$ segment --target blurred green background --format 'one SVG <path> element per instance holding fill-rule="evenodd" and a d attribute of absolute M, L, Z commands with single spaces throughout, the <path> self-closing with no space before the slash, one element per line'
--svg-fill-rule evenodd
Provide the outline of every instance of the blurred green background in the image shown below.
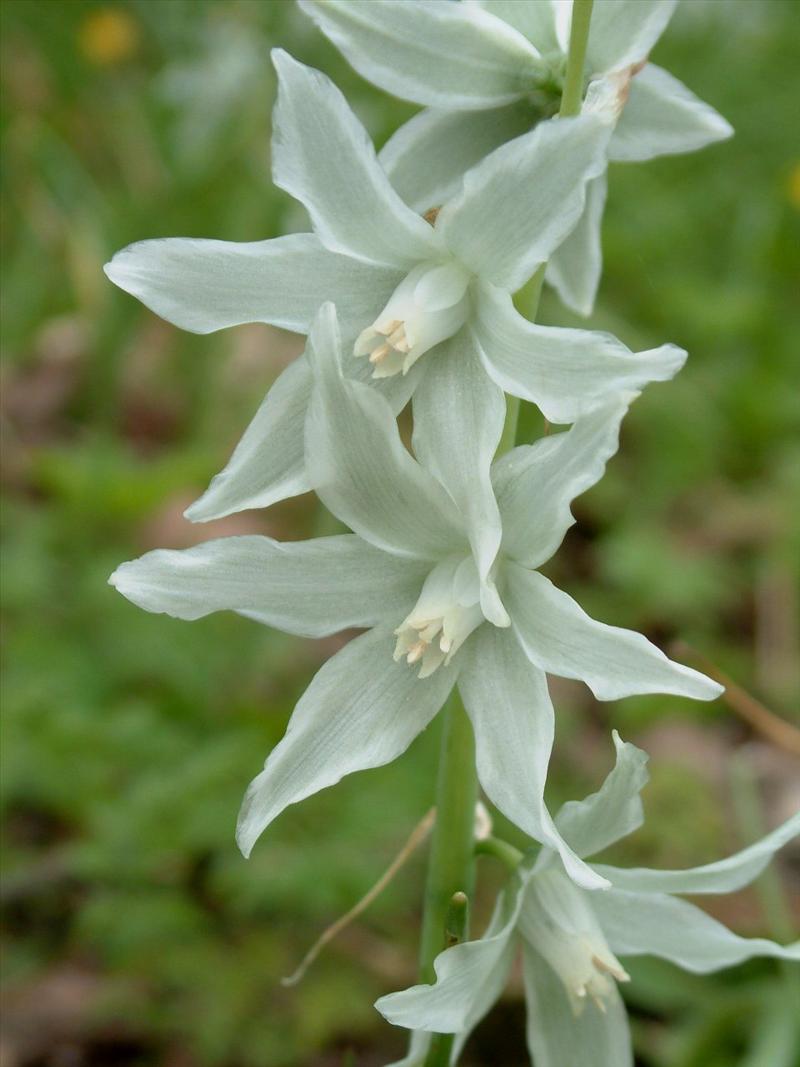
<path fill-rule="evenodd" d="M 379 144 L 413 111 L 365 84 L 287 0 L 8 0 L 3 8 L 3 644 L 4 1008 L 3 1067 L 166 1064 L 170 1067 L 323 1067 L 384 1064 L 403 1049 L 403 1034 L 382 1022 L 371 1002 L 413 979 L 424 857 L 418 853 L 363 918 L 337 939 L 295 990 L 279 986 L 317 935 L 375 882 L 432 802 L 437 724 L 395 765 L 349 779 L 283 815 L 246 863 L 234 847 L 233 828 L 242 791 L 284 729 L 291 707 L 316 667 L 341 641 L 296 641 L 232 616 L 186 624 L 138 611 L 105 585 L 115 565 L 154 546 L 180 547 L 223 533 L 262 531 L 288 539 L 310 536 L 321 520 L 312 497 L 197 528 L 180 514 L 221 466 L 270 382 L 298 347 L 298 338 L 256 325 L 198 338 L 165 324 L 106 281 L 100 268 L 116 249 L 140 238 L 177 235 L 253 240 L 305 226 L 301 211 L 270 183 L 268 127 L 275 86 L 268 51 L 277 45 L 333 76 Z M 666 648 L 680 635 L 786 719 L 798 706 L 798 522 L 800 431 L 798 280 L 800 153 L 796 139 L 798 24 L 795 0 L 687 0 L 653 57 L 717 107 L 737 128 L 735 140 L 690 156 L 613 169 L 605 230 L 606 271 L 593 326 L 611 329 L 636 349 L 674 340 L 692 354 L 677 381 L 650 387 L 626 421 L 622 449 L 604 481 L 577 503 L 578 521 L 549 572 L 599 618 L 642 630 Z M 733 849 L 792 813 L 799 801 L 798 761 L 751 729 L 731 708 L 657 696 L 598 705 L 581 686 L 554 683 L 559 732 L 550 785 L 552 802 L 591 791 L 611 764 L 610 726 L 652 753 L 647 826 L 613 854 L 618 861 L 676 866 L 706 861 Z M 627 988 L 641 1067 L 798 1067 L 800 1040 L 790 977 L 766 961 L 700 980 L 669 967 L 640 961 Z M 744 934 L 791 934 L 800 876 L 799 852 L 787 849 L 767 885 L 704 905 Z M 463 1062 L 510 1067 L 525 1063 L 521 993 L 515 985 L 476 1035 Z M 500 873 L 484 859 L 478 916 L 485 914 Z M 550 296 L 545 321 L 569 321 Z"/>

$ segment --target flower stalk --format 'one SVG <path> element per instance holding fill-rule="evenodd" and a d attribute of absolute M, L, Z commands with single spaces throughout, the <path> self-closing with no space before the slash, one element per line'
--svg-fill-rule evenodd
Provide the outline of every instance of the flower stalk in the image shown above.
<path fill-rule="evenodd" d="M 583 96 L 584 70 L 593 4 L 593 0 L 574 0 L 565 78 L 559 113 L 560 117 L 571 117 L 580 114 Z"/>
<path fill-rule="evenodd" d="M 460 892 L 471 898 L 474 887 L 474 816 L 478 787 L 475 765 L 475 747 L 472 727 L 456 689 L 445 707 L 436 795 L 436 820 L 432 836 L 425 896 L 420 955 L 420 974 L 423 981 L 430 982 L 434 980 L 433 960 L 445 946 L 448 914 L 453 896 Z"/>

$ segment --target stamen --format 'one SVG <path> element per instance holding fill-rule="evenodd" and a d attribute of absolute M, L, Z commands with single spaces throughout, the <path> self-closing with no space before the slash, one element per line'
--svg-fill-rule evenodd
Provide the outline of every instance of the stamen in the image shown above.
<path fill-rule="evenodd" d="M 610 975 L 618 981 L 630 981 L 630 977 L 621 966 L 616 966 L 604 960 L 596 955 L 592 955 L 591 960 L 593 964 L 599 971 Z"/>
<path fill-rule="evenodd" d="M 455 260 L 444 259 L 419 262 L 402 280 L 377 318 L 358 335 L 353 350 L 355 357 L 368 356 L 373 369 L 372 377 L 381 378 L 407 373 L 412 365 L 427 351 L 456 333 L 466 321 L 469 308 L 468 290 L 470 281 L 469 271 Z"/>
<path fill-rule="evenodd" d="M 389 344 L 402 353 L 408 353 L 410 346 L 406 336 L 405 325 L 401 323 L 392 332 L 388 334 L 388 340 Z"/>
<path fill-rule="evenodd" d="M 380 363 L 389 355 L 392 350 L 388 343 L 384 343 L 372 351 L 369 356 L 369 362 L 375 365 Z"/>
<path fill-rule="evenodd" d="M 442 620 L 434 620 L 429 623 L 419 623 L 415 624 L 419 633 L 420 639 L 426 643 L 430 643 L 441 629 L 442 625 Z"/>
<path fill-rule="evenodd" d="M 427 648 L 427 644 L 421 640 L 412 646 L 407 655 L 407 663 L 412 665 L 421 659 Z"/>

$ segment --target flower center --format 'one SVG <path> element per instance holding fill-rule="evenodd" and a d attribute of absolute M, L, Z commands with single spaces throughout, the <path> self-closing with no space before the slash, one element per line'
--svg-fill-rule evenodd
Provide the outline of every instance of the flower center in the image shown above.
<path fill-rule="evenodd" d="M 605 1001 L 614 989 L 614 981 L 629 981 L 629 976 L 611 951 L 585 892 L 578 887 L 559 869 L 546 869 L 532 878 L 528 897 L 520 916 L 520 932 L 545 959 L 563 982 L 575 1015 L 580 1015 L 589 996 L 602 1012 L 606 1011 Z"/>
<path fill-rule="evenodd" d="M 356 356 L 367 356 L 373 367 L 373 377 L 379 378 L 407 372 L 419 357 L 435 345 L 455 334 L 466 320 L 468 307 L 467 288 L 471 277 L 466 269 L 454 260 L 441 262 L 427 262 L 417 265 L 402 281 L 375 322 L 360 334 L 353 349 Z"/>
<path fill-rule="evenodd" d="M 480 606 L 480 585 L 477 571 L 471 557 L 452 557 L 436 565 L 427 577 L 415 607 L 395 632 L 397 639 L 394 655 L 395 662 L 404 656 L 410 665 L 420 664 L 419 677 L 424 678 L 433 673 L 442 663 L 448 664 L 465 640 L 485 619 Z"/>

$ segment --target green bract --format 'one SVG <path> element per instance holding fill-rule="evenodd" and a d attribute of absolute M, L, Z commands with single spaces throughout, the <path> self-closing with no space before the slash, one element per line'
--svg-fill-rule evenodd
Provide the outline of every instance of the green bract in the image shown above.
<path fill-rule="evenodd" d="M 547 848 L 522 863 L 499 899 L 487 931 L 481 939 L 451 948 L 436 958 L 436 985 L 421 985 L 380 999 L 376 1006 L 390 1022 L 416 1031 L 413 1053 L 403 1062 L 409 1067 L 422 1062 L 427 1044 L 425 1032 L 457 1033 L 456 1055 L 473 1029 L 503 991 L 514 958 L 521 949 L 528 1018 L 527 1043 L 535 1067 L 630 1067 L 633 1063 L 626 1013 L 615 983 L 629 979 L 619 958 L 654 954 L 696 973 L 708 973 L 760 955 L 800 961 L 800 942 L 785 947 L 765 939 L 742 939 L 698 908 L 672 894 L 730 893 L 754 880 L 777 850 L 800 833 L 800 812 L 756 844 L 724 860 L 686 871 L 624 870 L 605 865 L 592 865 L 612 886 L 605 891 L 587 892 L 568 880 L 557 856 Z M 639 794 L 647 779 L 645 754 L 614 734 L 617 762 L 601 789 L 581 802 L 566 803 L 554 819 L 556 827 L 578 856 L 590 856 L 635 830 L 644 821 Z"/>
<path fill-rule="evenodd" d="M 504 143 L 521 136 L 557 109 L 565 67 L 571 17 L 570 0 L 463 0 L 443 3 L 433 0 L 300 0 L 300 4 L 361 74 L 383 89 L 427 108 L 398 130 L 379 155 L 397 191 L 420 212 L 447 201 L 457 189 L 464 173 Z M 671 75 L 646 59 L 670 19 L 678 0 L 597 0 L 593 8 L 585 72 L 587 82 L 607 82 L 613 91 L 600 93 L 604 113 L 616 126 L 607 150 L 609 160 L 635 161 L 695 150 L 732 135 L 730 124 Z M 582 314 L 590 314 L 601 272 L 600 227 L 607 189 L 604 172 L 589 184 L 584 214 L 570 237 L 553 253 L 546 275 L 565 303 Z"/>
<path fill-rule="evenodd" d="M 403 446 L 389 402 L 371 387 L 344 377 L 335 311 L 329 303 L 320 310 L 308 343 L 314 383 L 305 427 L 309 480 L 324 503 L 355 534 L 284 544 L 259 536 L 230 537 L 181 551 L 156 551 L 119 567 L 110 582 L 143 608 L 191 620 L 220 609 L 234 610 L 292 633 L 315 637 L 352 627 L 371 628 L 323 665 L 295 710 L 289 729 L 248 791 L 240 819 L 239 842 L 246 854 L 267 825 L 285 808 L 354 771 L 383 764 L 398 756 L 439 710 L 456 681 L 475 730 L 479 778 L 492 801 L 529 834 L 560 852 L 571 876 L 584 885 L 604 885 L 563 842 L 544 806 L 543 791 L 553 736 L 553 716 L 544 671 L 584 680 L 601 700 L 655 691 L 713 700 L 721 688 L 701 674 L 671 661 L 641 635 L 592 621 L 573 600 L 534 570 L 554 553 L 573 521 L 569 503 L 601 477 L 607 460 L 617 449 L 619 424 L 633 396 L 625 393 L 578 420 L 570 430 L 512 451 L 491 466 L 491 492 L 466 498 L 471 472 L 479 465 L 481 445 L 469 425 L 424 420 L 415 426 L 416 461 Z M 483 387 L 478 360 L 454 349 L 438 357 L 437 369 L 469 393 Z M 487 538 L 497 531 L 499 548 L 483 582 L 478 574 Z M 494 503 L 497 525 L 484 525 L 481 501 Z"/>

